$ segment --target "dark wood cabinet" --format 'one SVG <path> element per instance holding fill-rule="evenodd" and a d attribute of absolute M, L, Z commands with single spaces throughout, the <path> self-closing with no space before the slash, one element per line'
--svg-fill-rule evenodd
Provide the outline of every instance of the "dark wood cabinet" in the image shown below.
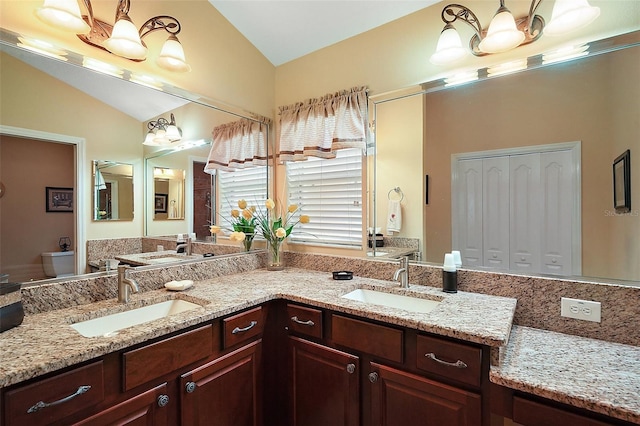
<path fill-rule="evenodd" d="M 370 368 L 368 379 L 371 384 L 371 400 L 368 405 L 371 411 L 371 424 L 378 426 L 404 426 L 408 425 L 439 426 L 480 426 L 482 421 L 481 408 L 481 398 L 479 394 L 467 391 L 431 380 L 424 377 L 372 362 Z"/>
<path fill-rule="evenodd" d="M 347 353 L 295 337 L 289 337 L 290 369 L 289 396 L 291 424 L 297 426 L 356 426 L 360 424 L 359 357 Z"/>
<path fill-rule="evenodd" d="M 74 426 L 109 426 L 113 425 L 130 426 L 168 426 L 168 420 L 169 410 L 172 409 L 170 404 L 175 405 L 168 394 L 167 385 L 168 384 L 164 383 L 156 387 L 102 411 L 80 422 L 74 423 Z"/>
<path fill-rule="evenodd" d="M 184 374 L 180 377 L 181 421 L 183 425 L 232 426 L 257 426 L 262 424 L 261 359 L 262 344 L 260 339 Z"/>

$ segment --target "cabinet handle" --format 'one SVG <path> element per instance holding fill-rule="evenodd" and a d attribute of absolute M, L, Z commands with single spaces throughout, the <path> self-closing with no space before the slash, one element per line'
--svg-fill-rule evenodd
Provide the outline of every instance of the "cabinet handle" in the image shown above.
<path fill-rule="evenodd" d="M 349 374 L 353 374 L 354 373 L 356 368 L 355 365 L 356 364 L 351 363 L 347 365 L 346 370 Z"/>
<path fill-rule="evenodd" d="M 438 359 L 434 353 L 426 353 L 425 356 L 439 363 L 447 366 L 459 368 L 463 369 L 468 367 L 467 364 L 460 360 L 458 360 L 454 363 L 449 362 Z"/>
<path fill-rule="evenodd" d="M 169 402 L 169 396 L 164 394 L 163 394 L 159 396 L 158 395 L 157 402 L 158 406 L 161 407 L 165 407 Z"/>
<path fill-rule="evenodd" d="M 375 383 L 378 379 L 378 373 L 374 372 L 370 372 L 368 376 L 369 380 L 371 383 Z"/>
<path fill-rule="evenodd" d="M 297 316 L 293 316 L 292 318 L 291 316 L 291 320 L 296 323 L 302 325 L 313 326 L 316 324 L 311 320 L 303 321 L 299 320 Z"/>
<path fill-rule="evenodd" d="M 241 328 L 237 327 L 232 330 L 232 334 L 236 334 L 240 332 L 244 332 L 249 330 L 255 326 L 256 324 L 257 326 L 257 321 L 251 321 L 250 325 L 244 328 Z"/>
<path fill-rule="evenodd" d="M 191 381 L 187 383 L 186 382 L 185 389 L 187 393 L 193 393 L 196 389 L 197 386 L 195 382 Z"/>
<path fill-rule="evenodd" d="M 76 392 L 68 396 L 56 401 L 50 403 L 46 403 L 42 401 L 38 402 L 27 410 L 27 413 L 33 413 L 45 408 L 53 406 L 64 403 L 76 397 L 85 393 L 91 389 L 91 386 L 87 385 L 83 385 L 78 388 Z"/>

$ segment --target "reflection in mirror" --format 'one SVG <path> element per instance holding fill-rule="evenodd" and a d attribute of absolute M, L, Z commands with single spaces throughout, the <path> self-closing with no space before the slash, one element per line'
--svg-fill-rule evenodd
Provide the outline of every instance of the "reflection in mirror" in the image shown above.
<path fill-rule="evenodd" d="M 640 267 L 637 260 L 640 255 L 640 240 L 637 233 L 640 217 L 637 207 L 624 214 L 616 214 L 613 204 L 612 164 L 617 156 L 629 149 L 632 157 L 640 154 L 640 129 L 635 124 L 640 113 L 640 85 L 627 83 L 640 73 L 640 47 L 635 44 L 626 48 L 504 76 L 437 90 L 414 91 L 414 96 L 389 97 L 383 101 L 374 100 L 376 121 L 376 189 L 377 195 L 376 224 L 386 236 L 387 192 L 400 185 L 404 192 L 403 210 L 405 223 L 415 221 L 394 236 L 419 238 L 424 261 L 441 265 L 446 252 L 466 247 L 456 247 L 460 240 L 454 241 L 452 223 L 457 213 L 467 218 L 473 216 L 467 208 L 455 213 L 452 208 L 452 181 L 460 170 L 452 167 L 453 155 L 479 156 L 479 152 L 493 152 L 578 142 L 581 148 L 581 190 L 573 196 L 581 198 L 578 213 L 566 212 L 579 224 L 565 242 L 577 236 L 582 245 L 573 248 L 582 258 L 582 276 L 603 279 L 640 281 Z M 632 174 L 631 199 L 640 198 L 640 174 Z M 517 241 L 507 236 L 507 246 L 516 247 Z M 553 237 L 554 233 L 538 230 L 543 237 Z M 513 215 L 507 214 L 503 223 L 513 222 Z M 503 195 L 513 190 L 507 183 Z M 483 225 L 477 222 L 473 229 L 480 230 Z M 512 266 L 501 270 L 515 271 Z M 476 268 L 488 269 L 485 264 Z M 528 243 L 534 234 L 529 233 Z"/>
<path fill-rule="evenodd" d="M 93 177 L 94 187 L 92 193 L 94 210 L 93 221 L 114 220 L 133 220 L 134 214 L 133 168 L 133 165 L 109 161 L 98 160 L 93 162 Z"/>
<path fill-rule="evenodd" d="M 185 171 L 181 169 L 176 169 L 161 167 L 154 167 L 153 171 L 154 181 L 154 220 L 167 220 L 184 219 L 184 203 Z"/>

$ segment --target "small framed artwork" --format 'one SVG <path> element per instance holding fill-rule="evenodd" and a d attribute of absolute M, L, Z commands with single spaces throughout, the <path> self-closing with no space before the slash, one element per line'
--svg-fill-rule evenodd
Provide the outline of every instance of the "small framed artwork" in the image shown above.
<path fill-rule="evenodd" d="M 46 212 L 73 212 L 74 194 L 73 188 L 46 187 Z"/>
<path fill-rule="evenodd" d="M 631 181 L 630 174 L 631 169 L 630 162 L 630 151 L 629 149 L 615 159 L 613 163 L 613 182 L 614 204 L 615 211 L 618 213 L 623 213 L 631 211 L 631 192 L 630 185 Z"/>
<path fill-rule="evenodd" d="M 155 209 L 155 213 L 167 213 L 167 206 L 168 194 L 164 194 L 156 193 L 155 196 L 155 203 L 154 201 Z"/>

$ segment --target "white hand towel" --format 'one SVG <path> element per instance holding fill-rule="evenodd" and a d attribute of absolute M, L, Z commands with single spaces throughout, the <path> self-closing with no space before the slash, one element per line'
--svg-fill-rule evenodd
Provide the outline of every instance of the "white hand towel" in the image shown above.
<path fill-rule="evenodd" d="M 392 235 L 392 232 L 400 232 L 402 224 L 402 212 L 400 200 L 389 200 L 388 207 L 387 235 Z"/>

